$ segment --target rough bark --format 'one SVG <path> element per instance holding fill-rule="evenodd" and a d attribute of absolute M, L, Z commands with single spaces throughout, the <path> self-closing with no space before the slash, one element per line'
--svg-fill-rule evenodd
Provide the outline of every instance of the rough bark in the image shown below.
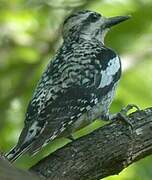
<path fill-rule="evenodd" d="M 37 176 L 29 172 L 22 170 L 20 170 L 12 166 L 8 161 L 4 159 L 4 156 L 3 158 L 1 154 L 0 159 L 0 180 L 39 180 L 41 179 Z"/>
<path fill-rule="evenodd" d="M 152 107 L 147 109 L 133 113 L 129 116 L 131 121 L 133 125 L 133 129 L 132 129 L 122 121 L 118 121 L 114 122 L 96 130 L 92 133 L 81 138 L 73 142 L 58 150 L 54 153 L 42 160 L 30 169 L 39 175 L 43 176 L 49 180 L 96 180 L 110 175 L 117 174 L 129 165 L 138 160 L 148 155 L 152 154 Z"/>
<path fill-rule="evenodd" d="M 142 158 L 152 154 L 152 108 L 148 108 L 145 110 L 143 110 L 133 113 L 129 116 L 131 121 L 133 125 L 133 130 L 127 125 L 123 122 L 118 120 L 98 129 L 91 133 L 68 144 L 47 157 L 43 159 L 29 170 L 38 176 L 47 180 L 96 180 L 110 175 L 117 174 L 129 165 Z M 8 164 L 7 160 L 0 159 L 0 180 L 17 180 L 19 179 L 38 180 L 39 178 L 28 172 L 23 171 L 15 168 Z"/>

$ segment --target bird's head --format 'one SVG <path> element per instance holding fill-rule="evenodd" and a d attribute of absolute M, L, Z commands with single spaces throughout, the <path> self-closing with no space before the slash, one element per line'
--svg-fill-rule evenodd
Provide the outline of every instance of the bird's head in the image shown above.
<path fill-rule="evenodd" d="M 84 11 L 80 11 L 73 14 L 72 14 L 65 19 L 63 26 L 63 36 L 64 40 L 71 38 L 75 38 L 80 37 L 87 39 L 90 39 L 95 38 L 104 42 L 104 38 L 106 34 L 111 27 L 124 21 L 130 18 L 130 16 L 119 16 L 107 18 L 98 13 L 92 11 L 86 10 Z"/>

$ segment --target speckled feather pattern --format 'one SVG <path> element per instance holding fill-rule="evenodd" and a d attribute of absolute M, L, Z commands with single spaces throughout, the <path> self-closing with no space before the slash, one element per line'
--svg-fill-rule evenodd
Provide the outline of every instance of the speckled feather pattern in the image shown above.
<path fill-rule="evenodd" d="M 23 142 L 27 137 L 27 141 L 33 135 L 36 139 L 31 149 L 33 151 L 52 140 L 58 136 L 69 127 L 75 123 L 81 116 L 87 112 L 91 115 L 90 110 L 98 104 L 100 104 L 100 113 L 107 113 L 110 104 L 113 98 L 114 87 L 115 83 L 119 80 L 120 76 L 120 60 L 112 50 L 105 47 L 97 41 L 84 41 L 83 39 L 79 39 L 79 41 L 73 41 L 68 44 L 64 44 L 58 52 L 56 56 L 53 61 L 51 61 L 39 82 L 29 106 L 30 111 L 27 112 L 26 120 L 25 123 L 28 129 L 26 135 L 19 142 Z M 38 122 L 33 128 L 31 124 L 35 124 L 35 120 Z M 100 116 L 94 115 L 93 120 Z M 29 128 L 33 129 L 33 131 L 29 132 Z M 110 92 L 110 95 L 107 94 Z"/>
<path fill-rule="evenodd" d="M 36 152 L 42 147 L 66 131 L 70 133 L 79 127 L 84 121 L 88 121 L 89 123 L 98 118 L 106 116 L 109 112 L 109 107 L 113 99 L 116 87 L 121 75 L 121 66 L 120 59 L 114 51 L 104 46 L 102 42 L 98 38 L 98 33 L 95 28 L 87 29 L 88 31 L 92 31 L 90 35 L 83 33 L 84 29 L 86 26 L 90 27 L 89 23 L 91 20 L 95 22 L 89 10 L 81 14 L 84 16 L 87 12 L 87 18 L 82 17 L 82 21 L 85 26 L 80 28 L 78 25 L 72 27 L 72 30 L 67 38 L 64 37 L 64 41 L 62 46 L 57 52 L 53 60 L 51 60 L 43 74 L 35 90 L 32 98 L 28 106 L 25 121 L 24 127 L 19 138 L 19 140 L 15 148 L 10 151 L 7 155 L 8 159 L 15 159 L 24 152 L 28 151 L 32 154 Z M 99 19 L 99 15 L 97 15 L 97 20 Z M 83 32 L 79 34 L 80 29 Z"/>

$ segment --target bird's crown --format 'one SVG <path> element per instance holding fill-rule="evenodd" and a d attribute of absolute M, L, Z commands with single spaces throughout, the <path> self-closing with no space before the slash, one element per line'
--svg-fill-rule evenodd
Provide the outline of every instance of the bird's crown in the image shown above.
<path fill-rule="evenodd" d="M 72 38 L 80 36 L 84 38 L 90 39 L 91 38 L 99 38 L 99 37 L 103 39 L 107 31 L 110 27 L 128 19 L 129 19 L 130 16 L 119 16 L 108 18 L 107 18 L 96 12 L 88 10 L 86 10 L 82 11 L 76 12 L 70 15 L 64 20 L 63 27 L 63 38 L 66 39 L 72 37 Z"/>

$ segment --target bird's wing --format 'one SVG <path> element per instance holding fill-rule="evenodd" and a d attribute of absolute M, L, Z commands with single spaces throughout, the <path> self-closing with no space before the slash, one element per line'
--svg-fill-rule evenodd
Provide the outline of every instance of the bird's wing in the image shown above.
<path fill-rule="evenodd" d="M 72 124 L 84 113 L 91 109 L 112 87 L 116 80 L 118 80 L 120 75 L 119 67 L 115 67 L 111 60 L 110 63 L 116 68 L 113 70 L 111 69 L 107 71 L 108 65 L 110 68 L 109 59 L 117 58 L 115 53 L 109 49 L 103 48 L 98 48 L 98 51 L 94 52 L 94 49 L 90 49 L 86 54 L 77 53 L 72 55 L 68 54 L 62 59 L 60 56 L 60 63 L 57 57 L 54 61 L 43 75 L 41 80 L 38 85 L 36 92 L 28 108 L 27 114 L 28 118 L 26 118 L 25 125 L 20 136 L 19 141 L 17 146 L 19 147 L 23 144 L 33 139 L 32 143 L 33 143 L 31 150 L 33 152 L 40 148 L 42 145 L 47 143 L 52 140 L 58 136 L 66 129 Z M 51 78 L 48 77 L 50 72 Z"/>
<path fill-rule="evenodd" d="M 111 90 L 114 84 L 120 77 L 120 62 L 118 57 L 110 50 L 105 48 L 101 48 L 99 53 L 95 53 L 95 57 L 88 54 L 88 58 L 83 59 L 78 62 L 73 62 L 71 61 L 62 65 L 59 69 L 61 73 L 58 78 L 57 83 L 54 87 L 55 89 L 54 91 L 50 90 L 51 96 L 48 91 L 47 97 L 48 96 L 45 100 L 45 105 L 40 114 L 39 118 L 45 120 L 45 124 L 43 127 L 43 129 L 31 148 L 31 152 L 35 151 L 55 138 L 61 134 L 65 130 L 73 124 L 83 114 L 91 109 L 94 105 L 100 101 L 103 96 L 107 94 L 107 92 Z M 107 70 L 108 65 L 110 57 L 112 61 L 116 57 L 117 59 L 115 64 L 111 62 L 112 68 Z M 53 101 L 50 99 L 54 97 Z M 76 58 L 81 58 L 80 56 Z"/>
<path fill-rule="evenodd" d="M 24 153 L 29 150 L 33 143 L 39 135 L 43 129 L 44 123 L 45 125 L 45 120 L 40 120 L 39 115 L 40 117 L 41 111 L 45 103 L 44 102 L 45 97 L 48 92 L 49 87 L 52 87 L 52 74 L 57 71 L 57 64 L 56 66 L 57 61 L 54 65 L 54 61 L 58 55 L 58 53 L 54 58 L 48 65 L 40 80 L 39 81 L 35 90 L 32 98 L 28 105 L 27 111 L 26 113 L 26 117 L 24 122 L 24 126 L 20 135 L 17 145 L 10 150 L 5 156 L 12 162 L 16 160 L 18 157 Z"/>
<path fill-rule="evenodd" d="M 46 69 L 38 83 L 31 100 L 28 105 L 26 113 L 25 121 L 24 122 L 24 126 L 20 135 L 18 142 L 16 146 L 16 149 L 21 147 L 24 144 L 28 144 L 30 145 L 32 143 L 28 143 L 34 141 L 40 133 L 42 129 L 41 127 L 43 127 L 45 122 L 44 120 L 39 120 L 39 117 L 42 112 L 43 106 L 45 105 L 44 101 L 45 101 L 46 94 L 48 93 L 48 89 L 52 86 L 52 73 L 53 75 L 54 71 L 57 71 L 56 65 L 54 65 L 53 60 L 57 58 L 56 57 L 55 55 L 54 59 L 47 65 Z"/>

